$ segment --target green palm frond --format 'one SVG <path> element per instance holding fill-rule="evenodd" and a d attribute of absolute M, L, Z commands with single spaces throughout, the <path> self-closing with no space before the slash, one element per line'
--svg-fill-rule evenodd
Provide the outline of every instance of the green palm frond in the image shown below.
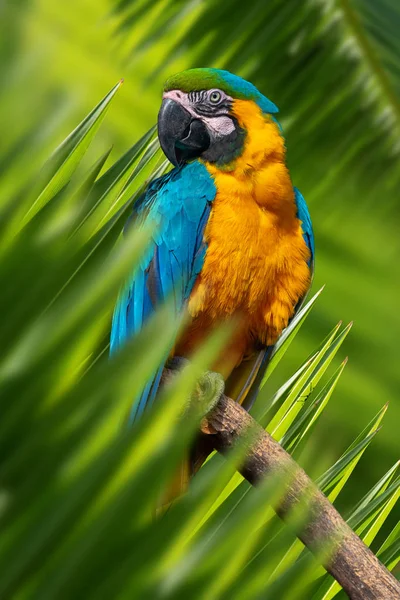
<path fill-rule="evenodd" d="M 137 62 L 148 47 L 162 40 L 164 52 L 156 69 L 166 73 L 185 48 L 191 48 L 190 66 L 208 65 L 225 68 L 249 78 L 279 105 L 283 116 L 282 124 L 288 138 L 291 166 L 301 185 L 319 195 L 323 192 L 327 195 L 326 203 L 341 173 L 359 169 L 362 164 L 366 187 L 376 185 L 378 176 L 383 170 L 388 190 L 398 184 L 397 156 L 399 151 L 398 136 L 400 129 L 399 71 L 400 49 L 397 32 L 400 15 L 398 3 L 393 0 L 385 0 L 377 5 L 373 1 L 337 0 L 300 3 L 254 1 L 250 6 L 235 0 L 225 3 L 209 0 L 201 4 L 182 2 L 115 2 L 114 12 L 120 16 L 119 34 L 129 36 L 130 31 L 156 17 L 157 25 L 144 30 L 143 35 L 131 43 L 130 56 Z M 307 173 L 312 174 L 312 185 L 303 179 Z M 312 156 L 319 156 L 318 163 L 313 162 Z"/>
<path fill-rule="evenodd" d="M 227 331 L 219 331 L 199 352 L 151 411 L 132 431 L 124 423 L 130 404 L 168 348 L 179 324 L 172 318 L 168 303 L 158 311 L 143 332 L 110 361 L 107 351 L 110 316 L 119 287 L 138 262 L 153 232 L 129 228 L 123 240 L 118 240 L 123 225 L 146 180 L 165 170 L 152 130 L 104 172 L 109 152 L 102 153 L 87 167 L 83 161 L 86 150 L 117 88 L 113 89 L 55 153 L 28 199 L 10 212 L 14 218 L 4 224 L 0 273 L 2 319 L 0 363 L 1 446 L 0 486 L 0 594 L 2 598 L 148 598 L 199 599 L 276 597 L 276 592 L 295 598 L 330 597 L 339 590 L 296 539 L 293 526 L 284 526 L 270 507 L 280 497 L 279 481 L 268 481 L 255 490 L 235 472 L 242 450 L 225 460 L 213 455 L 193 481 L 189 494 L 179 499 L 161 519 L 152 519 L 153 508 L 197 431 L 199 415 L 187 414 L 184 429 L 180 419 L 200 371 L 204 370 L 226 341 Z M 263 391 L 271 396 L 267 404 L 254 407 L 265 428 L 275 434 L 290 451 L 300 452 L 305 438 L 312 439 L 314 425 L 326 408 L 344 367 L 339 368 L 324 386 L 324 378 L 350 329 L 337 326 L 298 370 L 274 395 L 266 384 Z M 369 543 L 383 530 L 379 556 L 392 569 L 398 556 L 398 529 L 386 532 L 382 529 L 398 498 L 399 483 L 393 468 L 355 507 L 349 521 Z M 333 500 L 351 479 L 353 470 L 376 434 L 385 410 L 381 411 L 320 479 L 319 485 Z M 274 367 L 280 365 L 287 348 L 314 305 L 314 297 L 295 320 L 274 356 Z"/>
<path fill-rule="evenodd" d="M 322 329 L 326 331 L 341 318 L 357 323 L 346 343 L 352 364 L 340 382 L 341 402 L 330 402 L 329 418 L 322 420 L 310 442 L 329 434 L 331 426 L 341 432 L 335 438 L 338 453 L 356 434 L 360 414 L 372 415 L 384 403 L 397 395 L 397 365 L 399 326 L 396 282 L 399 278 L 397 208 L 399 194 L 398 113 L 400 83 L 398 30 L 400 26 L 398 1 L 329 0 L 254 2 L 249 6 L 236 0 L 220 3 L 212 1 L 85 0 L 84 9 L 74 0 L 64 7 L 49 0 L 20 0 L 0 8 L 0 108 L 0 248 L 6 249 L 21 221 L 18 214 L 31 205 L 43 176 L 39 169 L 54 148 L 121 76 L 126 79 L 103 123 L 100 135 L 95 137 L 68 185 L 68 201 L 62 202 L 67 190 L 60 190 L 48 212 L 39 217 L 46 222 L 51 212 L 58 215 L 57 227 L 43 228 L 43 236 L 76 232 L 85 241 L 90 234 L 93 255 L 112 246 L 128 216 L 130 198 L 137 193 L 154 168 L 165 168 L 154 146 L 136 162 L 134 144 L 155 123 L 163 80 L 172 73 L 193 66 L 227 67 L 253 80 L 280 108 L 280 117 L 287 140 L 287 156 L 294 184 L 300 188 L 310 206 L 317 243 L 316 289 L 327 283 L 323 301 L 316 304 L 301 335 L 296 337 L 285 359 L 286 378 L 320 342 Z M 392 402 L 384 436 L 377 436 L 367 464 L 363 462 L 354 476 L 360 485 L 378 480 L 382 462 L 388 466 L 397 458 L 397 423 L 400 417 L 398 403 Z M 281 388 L 282 369 L 270 371 L 262 392 L 263 408 L 270 399 L 269 388 Z M 112 163 L 120 170 L 120 186 L 106 194 L 107 179 L 98 187 L 101 177 Z M 77 259 L 66 278 L 60 270 L 58 277 L 64 283 L 84 274 L 86 263 Z M 29 277 L 35 253 L 27 252 L 26 290 L 39 284 Z M 1 280 L 11 295 L 14 276 L 11 260 L 8 277 Z M 140 176 L 131 180 L 130 159 L 135 163 L 134 170 L 145 163 Z M 16 327 L 33 317 L 34 307 L 21 315 Z M 47 292 L 49 303 L 61 290 L 55 283 L 53 293 Z M 101 209 L 90 212 L 104 193 Z M 6 347 L 13 325 L 4 334 Z M 89 191 L 97 176 L 96 189 Z M 88 216 L 83 224 L 80 211 Z M 343 405 L 349 410 L 345 419 Z"/>

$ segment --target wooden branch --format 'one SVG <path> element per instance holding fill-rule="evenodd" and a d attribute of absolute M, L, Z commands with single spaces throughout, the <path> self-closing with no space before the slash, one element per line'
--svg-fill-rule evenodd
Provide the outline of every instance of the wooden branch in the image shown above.
<path fill-rule="evenodd" d="M 306 493 L 308 513 L 307 521 L 298 535 L 299 539 L 315 554 L 334 540 L 339 540 L 324 567 L 339 583 L 352 600 L 400 600 L 400 584 L 371 551 L 350 528 L 325 496 L 291 457 L 241 406 L 223 394 L 216 406 L 202 422 L 202 432 L 210 437 L 216 450 L 224 454 L 233 448 L 237 442 L 250 434 L 245 463 L 240 469 L 241 473 L 253 486 L 269 475 L 285 476 L 290 475 L 284 488 L 283 500 L 275 512 L 283 519 L 287 518 L 291 511 L 302 504 Z"/>

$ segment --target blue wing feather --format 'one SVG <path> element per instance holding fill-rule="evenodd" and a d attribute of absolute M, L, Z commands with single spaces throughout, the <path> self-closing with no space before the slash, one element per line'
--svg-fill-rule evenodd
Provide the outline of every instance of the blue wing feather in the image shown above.
<path fill-rule="evenodd" d="M 160 303 L 173 293 L 176 314 L 180 313 L 188 299 L 196 279 L 202 268 L 206 249 L 203 236 L 216 190 L 214 182 L 204 165 L 196 161 L 179 169 L 175 169 L 151 183 L 134 208 L 134 213 L 128 223 L 135 222 L 139 224 L 152 223 L 158 226 L 151 245 L 134 276 L 121 293 L 113 317 L 110 346 L 112 354 L 129 338 L 139 331 Z M 163 368 L 163 363 L 156 371 L 139 398 L 134 401 L 130 417 L 131 422 L 141 415 L 147 406 L 153 402 L 158 388 Z"/>
<path fill-rule="evenodd" d="M 309 263 L 311 271 L 313 272 L 314 268 L 315 247 L 314 236 L 311 219 L 307 205 L 305 200 L 300 191 L 296 188 L 294 188 L 295 196 L 295 200 L 297 208 L 297 216 L 301 222 L 303 234 L 304 239 L 310 251 L 310 263 Z"/>

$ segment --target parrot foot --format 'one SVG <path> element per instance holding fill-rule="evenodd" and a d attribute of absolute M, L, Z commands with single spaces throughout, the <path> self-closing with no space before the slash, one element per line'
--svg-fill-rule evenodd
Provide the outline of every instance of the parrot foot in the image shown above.
<path fill-rule="evenodd" d="M 213 371 L 208 371 L 201 374 L 198 380 L 194 391 L 188 401 L 188 409 L 195 406 L 196 410 L 199 410 L 202 416 L 205 416 L 214 409 L 223 393 L 224 393 L 225 385 L 224 379 L 221 374 Z M 175 371 L 179 371 L 189 365 L 190 361 L 182 357 L 174 357 L 167 362 L 167 368 Z"/>
<path fill-rule="evenodd" d="M 213 410 L 218 403 L 219 399 L 223 395 L 225 387 L 225 383 L 224 379 L 220 373 L 211 371 L 206 371 L 199 379 L 196 386 L 195 393 L 196 401 L 198 398 L 201 408 L 201 413 L 205 416 Z"/>

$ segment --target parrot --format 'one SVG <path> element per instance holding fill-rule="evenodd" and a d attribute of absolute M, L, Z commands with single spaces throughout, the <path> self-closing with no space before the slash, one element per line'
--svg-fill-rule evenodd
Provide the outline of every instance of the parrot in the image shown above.
<path fill-rule="evenodd" d="M 277 340 L 299 310 L 311 285 L 314 269 L 314 235 L 308 207 L 300 191 L 293 186 L 286 162 L 286 147 L 281 126 L 276 117 L 279 109 L 250 82 L 228 71 L 214 68 L 193 68 L 171 76 L 165 83 L 158 118 L 158 137 L 161 148 L 174 168 L 151 183 L 135 203 L 129 220 L 138 226 L 152 224 L 157 226 L 144 260 L 120 293 L 114 312 L 111 329 L 110 352 L 115 353 L 132 336 L 138 333 L 161 304 L 172 295 L 175 314 L 187 313 L 187 320 L 164 363 L 160 364 L 140 395 L 133 400 L 129 420 L 132 424 L 151 407 L 157 396 L 164 367 L 168 359 L 175 357 L 189 359 L 216 326 L 239 316 L 232 339 L 211 368 L 223 377 L 226 394 L 249 410 L 255 400 Z M 177 487 L 182 491 L 211 451 L 199 440 L 182 470 Z"/>

